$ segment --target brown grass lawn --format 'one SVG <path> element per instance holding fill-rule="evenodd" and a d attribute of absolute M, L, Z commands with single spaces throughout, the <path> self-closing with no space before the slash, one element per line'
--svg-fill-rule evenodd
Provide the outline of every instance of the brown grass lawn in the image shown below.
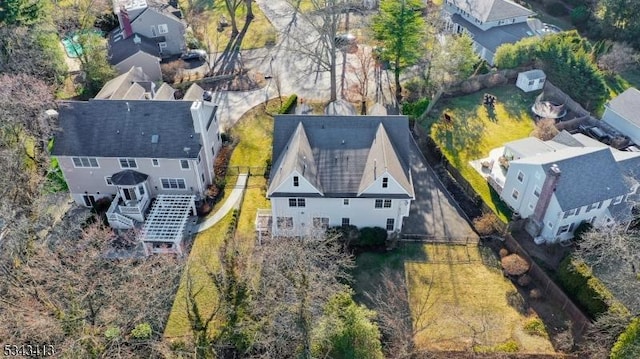
<path fill-rule="evenodd" d="M 456 167 L 473 188 L 498 215 L 503 221 L 507 221 L 511 212 L 506 206 L 490 188 L 485 180 L 469 165 L 469 161 L 488 156 L 490 150 L 502 146 L 507 142 L 526 137 L 534 130 L 534 123 L 529 110 L 538 93 L 526 94 L 513 85 L 506 85 L 464 96 L 441 100 L 423 124 L 430 129 L 430 134 L 452 165 Z M 495 109 L 490 112 L 482 104 L 482 99 L 485 92 L 497 96 L 497 103 Z M 441 122 L 444 113 L 449 114 L 453 119 L 453 124 L 449 125 Z"/>
<path fill-rule="evenodd" d="M 529 353 L 554 353 L 553 347 L 547 338 L 528 335 L 523 330 L 524 325 L 535 313 L 522 314 L 508 303 L 507 295 L 516 291 L 514 285 L 502 275 L 500 270 L 483 265 L 478 246 L 425 245 L 425 250 L 429 259 L 425 262 L 412 261 L 405 263 L 405 267 L 412 311 L 415 323 L 425 323 L 426 328 L 415 337 L 417 347 L 433 350 L 447 350 L 474 349 L 478 351 L 510 351 L 517 348 L 516 352 Z"/>
<path fill-rule="evenodd" d="M 362 253 L 356 259 L 356 267 L 353 273 L 356 298 L 368 304 L 363 293 L 374 291 L 384 269 L 405 275 L 409 294 L 412 314 L 417 325 L 426 327 L 414 339 L 419 348 L 433 350 L 472 350 L 486 352 L 497 352 L 515 349 L 521 353 L 554 353 L 549 339 L 526 334 L 522 327 L 536 315 L 534 311 L 523 314 L 507 303 L 507 295 L 516 291 L 514 285 L 503 276 L 500 270 L 496 268 L 497 260 L 489 249 L 475 246 L 453 246 L 430 244 L 405 244 L 394 250 L 384 253 Z"/>

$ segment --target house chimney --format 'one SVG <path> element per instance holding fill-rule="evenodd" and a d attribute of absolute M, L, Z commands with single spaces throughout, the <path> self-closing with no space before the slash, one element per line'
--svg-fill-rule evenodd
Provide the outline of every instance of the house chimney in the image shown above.
<path fill-rule="evenodd" d="M 127 39 L 129 37 L 133 34 L 133 32 L 129 15 L 124 5 L 121 5 L 120 10 L 118 15 L 120 24 L 122 30 L 123 39 Z"/>
<path fill-rule="evenodd" d="M 548 170 L 547 175 L 543 184 L 540 195 L 533 214 L 532 219 L 538 223 L 541 223 L 545 215 L 552 196 L 556 188 L 561 175 L 561 172 L 557 164 L 553 164 Z"/>

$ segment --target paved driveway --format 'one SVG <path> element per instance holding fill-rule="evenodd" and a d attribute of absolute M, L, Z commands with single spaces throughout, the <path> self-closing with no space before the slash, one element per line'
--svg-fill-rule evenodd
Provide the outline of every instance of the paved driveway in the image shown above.
<path fill-rule="evenodd" d="M 411 205 L 409 217 L 405 218 L 402 233 L 433 237 L 437 240 L 459 241 L 464 242 L 467 238 L 478 239 L 477 235 L 466 221 L 462 212 L 454 201 L 448 194 L 420 152 L 413 139 L 410 143 L 410 156 L 415 194 L 416 198 Z"/>

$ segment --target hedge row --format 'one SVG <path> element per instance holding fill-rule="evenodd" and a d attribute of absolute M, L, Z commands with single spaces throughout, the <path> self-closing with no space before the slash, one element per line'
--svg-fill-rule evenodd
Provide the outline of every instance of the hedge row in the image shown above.
<path fill-rule="evenodd" d="M 626 329 L 619 337 L 612 349 L 610 355 L 610 359 L 636 359 L 640 350 L 640 318 L 635 318 Z"/>
<path fill-rule="evenodd" d="M 571 256 L 567 256 L 560 264 L 557 274 L 557 279 L 569 296 L 573 298 L 592 318 L 594 318 L 610 309 L 609 304 L 613 298 L 611 294 L 600 280 L 593 276 L 591 269 L 583 262 L 575 259 Z"/>
<path fill-rule="evenodd" d="M 278 112 L 280 114 L 288 114 L 291 109 L 297 102 L 297 95 L 293 94 L 284 102 Z"/>
<path fill-rule="evenodd" d="M 364 227 L 360 229 L 354 226 L 350 225 L 348 226 L 341 226 L 333 227 L 332 230 L 340 236 L 340 240 L 347 246 L 352 249 L 365 250 L 374 250 L 384 248 L 387 237 L 387 231 L 380 227 Z"/>

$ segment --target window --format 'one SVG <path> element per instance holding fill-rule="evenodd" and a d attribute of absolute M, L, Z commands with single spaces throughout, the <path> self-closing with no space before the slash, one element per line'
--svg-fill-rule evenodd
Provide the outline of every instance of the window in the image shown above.
<path fill-rule="evenodd" d="M 519 191 L 515 189 L 513 190 L 511 195 L 513 199 L 517 200 L 519 196 Z"/>
<path fill-rule="evenodd" d="M 201 162 L 201 155 L 199 152 L 197 159 L 197 163 L 200 164 Z"/>
<path fill-rule="evenodd" d="M 539 198 L 540 194 L 540 190 L 537 186 L 535 187 L 534 188 L 533 194 L 534 196 Z"/>
<path fill-rule="evenodd" d="M 92 195 L 84 195 L 83 198 L 84 203 L 86 207 L 91 207 L 95 205 L 95 197 Z"/>
<path fill-rule="evenodd" d="M 529 209 L 533 210 L 534 208 L 534 207 L 533 203 L 529 202 L 528 207 Z"/>
<path fill-rule="evenodd" d="M 614 205 L 617 204 L 621 203 L 623 199 L 624 196 L 618 196 L 618 198 L 617 196 L 613 202 Z"/>
<path fill-rule="evenodd" d="M 390 199 L 385 199 L 384 202 L 384 208 L 391 208 L 392 200 Z"/>
<path fill-rule="evenodd" d="M 159 164 L 159 160 L 157 159 L 152 159 L 152 163 L 153 167 L 157 167 L 161 166 Z"/>
<path fill-rule="evenodd" d="M 99 167 L 97 159 L 92 157 L 74 157 L 72 158 L 74 166 L 75 167 L 80 168 L 82 167 L 95 168 Z"/>
<path fill-rule="evenodd" d="M 383 204 L 383 200 L 381 199 L 376 199 L 375 202 L 375 206 L 373 207 L 378 208 L 382 208 Z"/>
<path fill-rule="evenodd" d="M 138 190 L 140 194 L 140 195 L 144 195 L 145 193 L 144 185 L 140 185 L 138 186 Z"/>
<path fill-rule="evenodd" d="M 593 203 L 595 204 L 591 204 L 586 207 L 586 211 L 584 212 L 589 212 L 594 209 L 597 208 L 598 203 Z"/>
<path fill-rule="evenodd" d="M 189 161 L 187 160 L 180 160 L 180 163 L 181 169 L 185 170 L 190 168 Z"/>
<path fill-rule="evenodd" d="M 342 218 L 342 221 L 341 222 L 342 226 L 349 226 L 350 224 L 350 218 Z"/>
<path fill-rule="evenodd" d="M 574 224 L 574 223 L 569 224 L 571 225 L 565 225 L 561 226 L 558 230 L 557 235 L 560 235 L 564 233 L 570 232 L 573 230 Z"/>
<path fill-rule="evenodd" d="M 382 180 L 382 188 L 388 188 L 388 178 L 386 177 L 385 176 Z"/>
<path fill-rule="evenodd" d="M 293 176 L 293 185 L 294 187 L 298 187 L 299 185 L 299 177 L 297 176 Z"/>
<path fill-rule="evenodd" d="M 313 220 L 313 226 L 316 228 L 324 228 L 324 229 L 328 228 L 329 224 L 329 218 L 325 217 L 314 217 Z"/>
<path fill-rule="evenodd" d="M 293 228 L 293 217 L 277 217 L 277 228 L 280 229 L 289 229 Z"/>
<path fill-rule="evenodd" d="M 203 173 L 201 173 L 201 181 L 204 185 L 205 179 L 205 177 Z"/>
<path fill-rule="evenodd" d="M 161 54 L 163 51 L 167 46 L 167 43 L 165 42 L 159 42 L 158 44 Z"/>
<path fill-rule="evenodd" d="M 386 230 L 389 231 L 393 231 L 394 229 L 395 222 L 394 218 L 388 218 L 386 222 Z"/>
<path fill-rule="evenodd" d="M 305 207 L 306 205 L 306 199 L 304 198 L 290 198 L 289 201 L 289 207 Z"/>
<path fill-rule="evenodd" d="M 548 222 L 547 224 L 549 228 L 553 228 L 553 223 L 552 222 Z"/>
<path fill-rule="evenodd" d="M 350 202 L 350 200 L 348 199 L 343 199 L 343 205 L 345 206 L 349 206 Z"/>
<path fill-rule="evenodd" d="M 211 148 L 212 154 L 215 158 L 216 154 L 215 146 L 214 144 Z"/>
<path fill-rule="evenodd" d="M 113 184 L 111 180 L 111 179 L 110 175 L 109 177 L 105 177 L 106 184 L 110 186 L 113 186 Z"/>
<path fill-rule="evenodd" d="M 568 218 L 569 216 L 573 216 L 576 212 L 576 210 L 575 209 L 571 209 L 571 210 L 564 212 L 564 214 L 563 218 Z"/>
<path fill-rule="evenodd" d="M 522 183 L 524 179 L 524 177 L 525 177 L 523 172 L 522 171 L 518 171 L 517 180 Z"/>
<path fill-rule="evenodd" d="M 161 184 L 163 189 L 186 189 L 186 184 L 184 179 L 172 178 L 161 178 Z"/>
<path fill-rule="evenodd" d="M 528 83 L 529 86 L 533 86 L 535 82 L 535 80 L 530 80 Z"/>
<path fill-rule="evenodd" d="M 120 159 L 119 160 L 121 169 L 122 168 L 137 168 L 137 164 L 135 159 L 131 158 L 122 158 Z"/>
<path fill-rule="evenodd" d="M 168 26 L 165 24 L 159 24 L 158 27 L 158 33 L 161 34 L 165 34 L 169 32 L 168 30 Z"/>

